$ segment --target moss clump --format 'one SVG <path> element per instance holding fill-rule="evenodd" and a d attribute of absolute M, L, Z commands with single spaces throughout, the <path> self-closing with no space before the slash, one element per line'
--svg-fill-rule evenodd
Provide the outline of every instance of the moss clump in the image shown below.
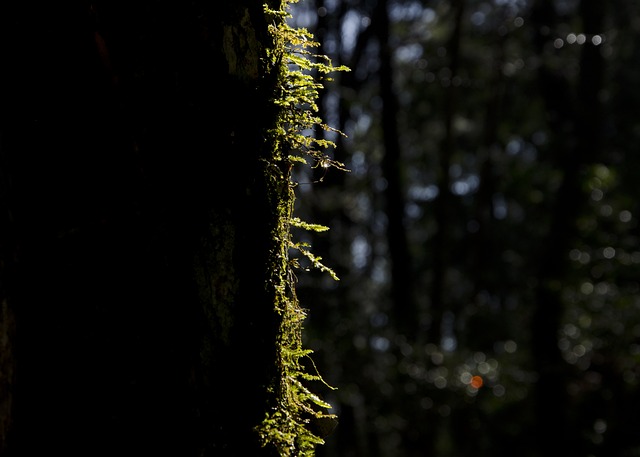
<path fill-rule="evenodd" d="M 310 252 L 306 244 L 292 241 L 291 228 L 296 227 L 314 231 L 325 231 L 327 227 L 306 223 L 293 216 L 296 184 L 290 179 L 294 164 L 307 164 L 311 166 L 335 167 L 346 171 L 344 165 L 331 159 L 323 150 L 336 146 L 330 141 L 315 138 L 304 134 L 316 127 L 339 133 L 322 122 L 318 115 L 317 98 L 322 85 L 320 79 L 331 72 L 348 70 L 344 67 L 333 67 L 327 57 L 314 54 L 309 50 L 318 46 L 307 29 L 291 28 L 286 21 L 290 17 L 289 6 L 299 0 L 284 0 L 276 10 L 265 4 L 265 13 L 273 19 L 268 29 L 274 41 L 274 47 L 268 51 L 266 64 L 270 74 L 275 75 L 277 88 L 273 99 L 279 113 L 278 122 L 268 133 L 269 147 L 273 155 L 266 161 L 265 170 L 272 187 L 278 214 L 273 235 L 274 247 L 269 286 L 275 297 L 275 310 L 280 317 L 277 347 L 277 376 L 270 388 L 273 395 L 273 403 L 263 422 L 256 427 L 263 446 L 274 446 L 280 456 L 312 456 L 317 445 L 325 443 L 312 426 L 313 422 L 336 419 L 328 411 L 330 406 L 307 388 L 309 382 L 324 382 L 317 371 L 311 372 L 302 364 L 304 359 L 310 360 L 311 350 L 302 347 L 302 323 L 306 316 L 295 293 L 295 277 L 293 270 L 298 264 L 288 256 L 291 249 L 296 250 L 310 261 L 313 266 L 328 273 L 337 280 L 335 273 Z"/>

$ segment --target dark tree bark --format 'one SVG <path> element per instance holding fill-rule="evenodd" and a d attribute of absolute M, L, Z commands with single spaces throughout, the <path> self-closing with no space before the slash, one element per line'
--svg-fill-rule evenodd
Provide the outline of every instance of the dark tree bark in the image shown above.
<path fill-rule="evenodd" d="M 267 284 L 275 214 L 261 159 L 266 156 L 264 132 L 276 119 L 271 103 L 272 83 L 259 60 L 269 42 L 262 4 L 246 1 L 216 3 L 142 0 L 130 2 L 5 2 L 0 9 L 2 80 L 1 90 L 0 185 L 0 365 L 0 454 L 10 456 L 49 454 L 73 455 L 167 455 L 200 456 L 272 455 L 270 448 L 261 448 L 253 428 L 262 421 L 269 406 L 267 388 L 274 378 L 278 322 Z"/>

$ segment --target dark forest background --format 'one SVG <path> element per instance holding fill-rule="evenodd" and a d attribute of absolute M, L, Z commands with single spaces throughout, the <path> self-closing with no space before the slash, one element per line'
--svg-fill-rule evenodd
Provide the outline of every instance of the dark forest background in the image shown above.
<path fill-rule="evenodd" d="M 529 457 L 546 455 L 624 457 L 640 456 L 640 254 L 639 233 L 640 125 L 640 4 L 634 0 L 415 0 L 303 0 L 293 8 L 293 23 L 310 29 L 335 65 L 347 65 L 353 71 L 337 73 L 321 95 L 322 118 L 348 136 L 328 136 L 338 144 L 332 154 L 351 171 L 315 168 L 298 172 L 298 214 L 305 220 L 330 226 L 328 233 L 300 234 L 340 277 L 339 283 L 315 270 L 298 274 L 298 291 L 302 305 L 309 310 L 304 336 L 322 376 L 335 389 L 322 392 L 340 418 L 339 426 L 318 451 L 319 456 Z"/>

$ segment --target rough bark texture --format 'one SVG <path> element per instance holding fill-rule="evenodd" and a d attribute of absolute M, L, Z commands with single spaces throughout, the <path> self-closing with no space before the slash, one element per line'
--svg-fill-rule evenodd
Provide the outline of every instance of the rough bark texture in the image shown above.
<path fill-rule="evenodd" d="M 1 142 L 0 149 L 2 222 L 0 295 L 0 388 L 0 449 L 3 456 L 54 454 L 93 456 L 154 455 L 206 456 L 269 455 L 269 449 L 261 449 L 252 428 L 264 418 L 268 384 L 274 374 L 276 319 L 265 283 L 275 217 L 260 160 L 265 154 L 262 131 L 274 120 L 261 58 L 268 37 L 261 3 L 247 2 L 139 1 L 3 4 L 0 11 L 2 36 Z"/>

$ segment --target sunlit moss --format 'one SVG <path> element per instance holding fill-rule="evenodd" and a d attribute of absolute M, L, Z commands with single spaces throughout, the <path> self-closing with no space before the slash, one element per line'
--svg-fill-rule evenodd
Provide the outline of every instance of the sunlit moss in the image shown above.
<path fill-rule="evenodd" d="M 276 369 L 277 375 L 269 389 L 272 394 L 272 404 L 262 423 L 255 427 L 263 446 L 273 446 L 281 456 L 313 456 L 317 445 L 325 443 L 314 425 L 325 420 L 334 420 L 335 416 L 329 413 L 330 406 L 311 391 L 308 386 L 311 382 L 324 382 L 310 358 L 312 351 L 302 347 L 302 323 L 306 316 L 296 297 L 294 268 L 299 266 L 296 259 L 289 258 L 289 250 L 296 250 L 310 262 L 311 266 L 327 273 L 334 279 L 338 279 L 333 271 L 321 263 L 322 259 L 311 252 L 307 244 L 292 240 L 291 227 L 323 232 L 327 227 L 304 222 L 293 216 L 296 184 L 291 180 L 292 167 L 297 164 L 345 169 L 343 164 L 332 160 L 322 150 L 336 145 L 329 141 L 306 135 L 316 127 L 340 133 L 324 124 L 316 114 L 318 110 L 316 103 L 321 85 L 317 77 L 346 67 L 334 68 L 326 57 L 313 54 L 308 49 L 317 46 L 308 30 L 291 28 L 288 24 L 289 6 L 298 0 L 283 0 L 277 10 L 264 4 L 265 12 L 270 19 L 269 31 L 273 40 L 273 47 L 268 50 L 265 65 L 277 83 L 273 99 L 278 111 L 278 122 L 267 134 L 271 155 L 265 162 L 264 167 L 277 211 L 277 220 L 273 235 L 274 245 L 268 286 L 273 294 L 275 311 L 280 317 L 280 327 L 278 332 Z M 318 58 L 320 63 L 312 62 L 311 58 Z"/>

